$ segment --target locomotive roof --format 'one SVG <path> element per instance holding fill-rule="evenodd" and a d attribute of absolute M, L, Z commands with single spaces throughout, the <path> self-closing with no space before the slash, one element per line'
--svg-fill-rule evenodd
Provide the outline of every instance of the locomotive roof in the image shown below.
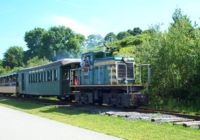
<path fill-rule="evenodd" d="M 25 68 L 19 71 L 33 70 L 32 69 L 34 70 L 35 69 L 43 68 L 47 68 L 53 66 L 63 66 L 69 64 L 76 63 L 80 63 L 81 59 L 77 58 L 72 58 L 74 59 L 70 58 L 66 58 L 64 59 L 52 62 L 48 64 L 37 66 Z"/>

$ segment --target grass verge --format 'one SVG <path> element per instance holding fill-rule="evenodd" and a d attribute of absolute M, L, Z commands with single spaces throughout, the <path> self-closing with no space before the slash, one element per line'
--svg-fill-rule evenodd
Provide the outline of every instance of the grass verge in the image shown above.
<path fill-rule="evenodd" d="M 54 106 L 47 106 L 39 104 L 18 100 L 5 98 L 6 97 L 0 97 L 0 105 L 9 107 L 15 109 L 19 110 L 36 115 L 44 117 L 65 123 L 84 128 L 111 135 L 125 139 L 130 140 L 200 140 L 200 131 L 188 128 L 185 128 L 181 126 L 174 126 L 171 124 L 161 124 L 149 122 L 141 121 L 129 121 L 122 118 L 106 116 L 96 114 L 92 114 L 71 108 L 57 108 Z"/>

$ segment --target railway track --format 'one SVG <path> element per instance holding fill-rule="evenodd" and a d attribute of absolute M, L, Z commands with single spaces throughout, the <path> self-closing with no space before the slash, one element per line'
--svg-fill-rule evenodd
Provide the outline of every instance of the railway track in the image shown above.
<path fill-rule="evenodd" d="M 174 115 L 180 117 L 191 119 L 195 120 L 200 121 L 200 115 L 194 115 L 184 114 L 179 112 L 171 111 L 161 110 L 148 108 L 140 107 L 136 109 L 135 110 L 135 111 L 143 113 L 158 113 L 165 114 Z"/>
<path fill-rule="evenodd" d="M 195 115 L 183 114 L 178 112 L 161 110 L 157 110 L 148 108 L 140 107 L 141 108 L 133 109 L 126 109 L 126 111 L 124 112 L 116 112 L 112 111 L 104 113 L 106 114 L 106 115 L 122 117 L 126 118 L 130 120 L 143 120 L 160 123 L 171 123 L 175 125 L 182 125 L 186 127 L 192 127 L 190 128 L 200 129 L 200 115 Z"/>

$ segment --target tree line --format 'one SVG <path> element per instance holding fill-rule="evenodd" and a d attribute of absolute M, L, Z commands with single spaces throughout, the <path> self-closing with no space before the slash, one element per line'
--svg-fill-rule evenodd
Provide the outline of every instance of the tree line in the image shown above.
<path fill-rule="evenodd" d="M 104 38 L 98 34 L 92 34 L 85 38 L 85 36 L 74 32 L 74 31 L 67 27 L 63 26 L 59 26 L 57 27 L 51 27 L 50 29 L 46 30 L 42 28 L 35 28 L 32 30 L 25 32 L 24 39 L 26 43 L 27 50 L 26 51 L 20 46 L 12 46 L 5 52 L 2 60 L 0 60 L 0 73 L 4 73 L 3 70 L 7 72 L 14 69 L 15 70 L 21 67 L 33 66 L 36 65 L 50 63 L 48 62 L 68 57 L 79 57 L 81 52 L 86 51 L 90 48 L 94 49 L 94 48 L 98 47 L 102 48 L 105 43 L 111 42 L 122 39 L 133 34 L 137 34 L 141 33 L 141 28 L 135 28 L 132 30 L 129 29 L 128 31 L 120 32 L 116 35 L 112 32 L 107 34 Z"/>

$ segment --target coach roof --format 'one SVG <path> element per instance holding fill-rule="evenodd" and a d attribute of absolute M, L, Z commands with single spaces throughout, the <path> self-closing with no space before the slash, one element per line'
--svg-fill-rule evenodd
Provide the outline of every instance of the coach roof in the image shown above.
<path fill-rule="evenodd" d="M 71 59 L 73 58 L 68 58 L 64 59 L 52 62 L 48 64 L 37 66 L 25 68 L 21 70 L 18 71 L 25 71 L 38 69 L 43 68 L 47 68 L 53 66 L 62 66 L 73 63 L 80 63 L 80 59 L 76 58 Z"/>

